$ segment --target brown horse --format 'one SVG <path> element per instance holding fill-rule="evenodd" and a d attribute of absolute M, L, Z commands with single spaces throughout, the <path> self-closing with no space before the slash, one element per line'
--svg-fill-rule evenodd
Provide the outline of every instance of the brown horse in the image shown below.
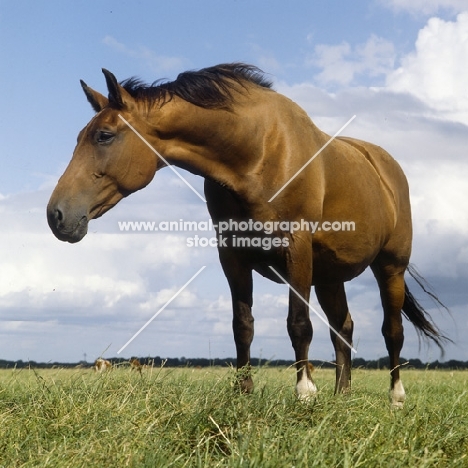
<path fill-rule="evenodd" d="M 404 278 L 411 252 L 412 228 L 407 181 L 399 165 L 381 148 L 370 143 L 349 138 L 332 139 L 316 127 L 304 111 L 292 101 L 271 89 L 271 85 L 257 68 L 239 63 L 220 65 L 198 71 L 181 73 L 175 81 L 148 86 L 132 78 L 120 84 L 110 72 L 103 70 L 108 88 L 108 98 L 81 83 L 88 100 L 97 114 L 80 133 L 71 162 L 55 188 L 47 208 L 48 222 L 54 234 L 62 241 L 78 242 L 85 236 L 89 220 L 99 217 L 128 195 L 146 186 L 166 163 L 177 166 L 204 177 L 208 209 L 221 237 L 223 233 L 227 241 L 218 244 L 220 260 L 231 290 L 233 309 L 233 327 L 238 369 L 245 368 L 239 375 L 241 390 L 249 392 L 254 388 L 249 372 L 250 346 L 253 338 L 252 293 L 252 270 L 276 282 L 286 281 L 290 288 L 287 328 L 295 353 L 297 372 L 296 392 L 301 399 L 317 393 L 307 364 L 312 332 L 308 303 L 312 284 L 329 322 L 336 355 L 336 393 L 350 388 L 353 323 L 347 305 L 344 282 L 357 277 L 370 265 L 379 285 L 384 315 L 382 331 L 390 358 L 391 374 L 390 399 L 393 406 L 402 407 L 405 396 L 399 369 L 399 357 L 403 342 L 402 312 L 415 326 L 419 333 L 441 346 L 443 337 L 408 290 Z M 234 221 L 250 221 L 248 238 L 269 239 L 271 248 L 237 246 Z M 284 229 L 282 221 L 301 223 L 305 220 L 317 222 L 325 229 Z M 351 221 L 356 229 L 344 231 L 325 230 L 336 222 Z M 267 233 L 252 229 L 253 223 L 269 223 L 277 228 Z M 223 220 L 227 230 L 219 232 Z M 162 160 L 151 147 L 164 156 Z M 318 155 L 307 165 L 313 155 Z"/>

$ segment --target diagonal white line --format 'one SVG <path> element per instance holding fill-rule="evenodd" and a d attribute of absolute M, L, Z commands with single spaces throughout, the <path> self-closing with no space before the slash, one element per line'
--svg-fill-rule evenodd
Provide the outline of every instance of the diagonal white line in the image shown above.
<path fill-rule="evenodd" d="M 288 185 L 306 168 L 323 150 L 341 133 L 356 117 L 356 115 L 353 115 L 326 143 L 298 170 L 268 201 L 269 202 L 273 201 L 282 190 Z"/>
<path fill-rule="evenodd" d="M 120 348 L 117 354 L 119 354 L 140 334 L 159 314 L 179 295 L 207 266 L 202 266 L 195 275 L 192 276 L 191 279 L 186 282 L 164 305 L 144 324 L 132 337 L 125 345 Z"/>
<path fill-rule="evenodd" d="M 166 165 L 168 167 L 196 194 L 205 204 L 206 200 L 173 166 L 137 131 L 120 113 L 119 118 L 143 141 Z"/>
<path fill-rule="evenodd" d="M 323 322 L 329 327 L 329 329 L 333 331 L 337 337 L 343 341 L 354 353 L 358 352 L 331 326 L 327 320 L 323 317 L 298 293 L 272 266 L 268 266 L 284 283 L 288 285 L 291 291 L 293 291 L 300 300 L 309 307 L 310 310 L 316 314 L 319 318 Z"/>

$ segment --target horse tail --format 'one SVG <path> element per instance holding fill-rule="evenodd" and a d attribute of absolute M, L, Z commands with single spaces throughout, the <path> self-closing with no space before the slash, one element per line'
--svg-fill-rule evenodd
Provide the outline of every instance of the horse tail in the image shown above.
<path fill-rule="evenodd" d="M 426 338 L 431 340 L 438 346 L 441 351 L 442 357 L 444 354 L 444 349 L 443 345 L 447 342 L 452 342 L 452 340 L 442 334 L 431 318 L 429 314 L 419 303 L 410 291 L 405 281 L 405 296 L 402 311 L 403 315 L 413 324 L 420 337 Z M 431 298 L 438 306 L 441 306 L 449 312 L 449 310 L 430 289 L 429 285 L 421 275 L 417 271 L 414 266 L 409 265 L 407 270 L 410 275 L 418 284 Z"/>

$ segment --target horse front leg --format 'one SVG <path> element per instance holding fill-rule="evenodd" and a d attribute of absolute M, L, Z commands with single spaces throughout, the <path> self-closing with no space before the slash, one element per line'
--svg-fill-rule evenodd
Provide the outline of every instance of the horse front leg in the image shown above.
<path fill-rule="evenodd" d="M 240 391 L 246 393 L 251 393 L 254 387 L 251 375 L 250 366 L 250 349 L 254 334 L 254 319 L 252 313 L 253 300 L 252 295 L 253 290 L 252 269 L 245 264 L 237 257 L 229 252 L 224 251 L 220 256 L 221 262 L 230 287 L 232 300 L 233 316 L 232 324 L 237 356 L 237 368 L 238 374 L 237 381 Z"/>
<path fill-rule="evenodd" d="M 295 354 L 297 375 L 296 388 L 296 392 L 299 399 L 307 400 L 316 394 L 317 389 L 312 379 L 308 361 L 308 353 L 313 334 L 312 324 L 310 319 L 309 306 L 310 291 L 312 279 L 312 255 L 311 250 L 302 249 L 305 251 L 298 252 L 294 252 L 288 266 L 288 279 L 290 288 L 289 295 L 289 308 L 287 322 L 287 328 Z M 293 261 L 295 256 L 301 261 Z"/>
<path fill-rule="evenodd" d="M 296 293 L 290 290 L 289 297 L 289 310 L 287 322 L 287 328 L 295 354 L 296 366 L 296 393 L 299 399 L 307 400 L 316 394 L 317 389 L 312 379 L 308 362 L 308 353 L 313 334 L 312 324 L 310 319 L 308 306 L 300 299 Z M 308 304 L 310 292 L 302 289 L 301 293 L 295 289 Z"/>
<path fill-rule="evenodd" d="M 251 393 L 254 387 L 251 375 L 250 362 L 250 347 L 253 340 L 254 332 L 254 319 L 251 310 L 252 303 L 240 297 L 235 293 L 233 293 L 233 330 L 237 356 L 237 369 L 238 375 L 237 382 L 242 393 Z"/>

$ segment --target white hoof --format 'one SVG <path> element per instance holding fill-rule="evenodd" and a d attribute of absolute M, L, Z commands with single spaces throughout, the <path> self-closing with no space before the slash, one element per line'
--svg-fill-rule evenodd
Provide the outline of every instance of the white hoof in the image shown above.
<path fill-rule="evenodd" d="M 397 380 L 389 392 L 389 396 L 391 408 L 398 409 L 402 409 L 404 405 L 405 397 L 406 397 L 404 388 L 401 380 Z"/>
<path fill-rule="evenodd" d="M 305 376 L 296 384 L 296 393 L 299 400 L 306 402 L 310 401 L 314 399 L 317 393 L 317 388 L 315 384 Z"/>

